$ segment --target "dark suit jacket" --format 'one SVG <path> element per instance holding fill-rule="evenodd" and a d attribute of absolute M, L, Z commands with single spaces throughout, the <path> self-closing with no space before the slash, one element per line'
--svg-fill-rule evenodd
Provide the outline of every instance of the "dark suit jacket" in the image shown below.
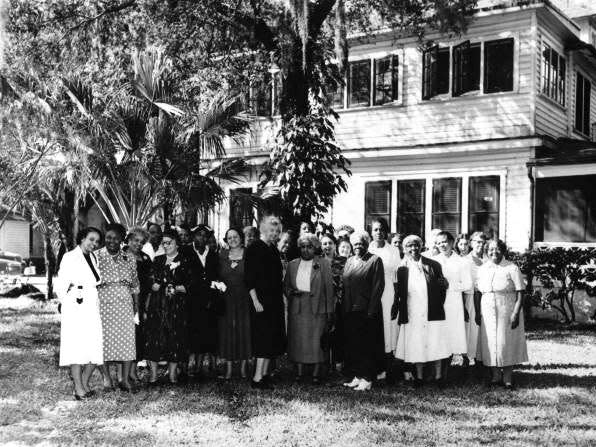
<path fill-rule="evenodd" d="M 206 309 L 213 306 L 213 296 L 215 292 L 211 287 L 211 281 L 218 281 L 219 261 L 218 254 L 210 250 L 206 257 L 205 267 L 204 267 L 195 251 L 190 246 L 190 249 L 185 249 L 185 254 L 191 262 L 191 270 L 193 278 L 193 290 L 191 290 L 191 308 Z"/>
<path fill-rule="evenodd" d="M 440 280 L 445 281 L 442 272 L 441 265 L 437 262 L 422 256 L 421 260 L 427 285 L 428 297 L 428 321 L 445 320 L 444 304 L 446 296 L 446 289 Z M 398 319 L 398 324 L 404 324 L 408 323 L 408 309 L 407 305 L 408 289 L 408 267 L 402 264 L 397 271 L 397 280 L 396 299 L 398 303 L 399 314 Z"/>

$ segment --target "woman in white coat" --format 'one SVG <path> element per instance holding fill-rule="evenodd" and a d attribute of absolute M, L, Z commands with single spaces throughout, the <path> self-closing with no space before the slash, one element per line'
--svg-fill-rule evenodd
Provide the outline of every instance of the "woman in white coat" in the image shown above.
<path fill-rule="evenodd" d="M 444 306 L 447 331 L 445 335 L 448 339 L 451 355 L 467 355 L 467 341 L 465 321 L 468 319 L 464 304 L 463 292 L 472 289 L 473 285 L 471 273 L 467 262 L 453 250 L 454 242 L 454 238 L 452 234 L 447 231 L 441 231 L 436 238 L 436 243 L 440 253 L 433 258 L 441 264 L 443 274 L 449 284 L 445 301 Z"/>
<path fill-rule="evenodd" d="M 103 365 L 102 329 L 99 308 L 97 285 L 101 282 L 97 261 L 93 252 L 98 246 L 101 241 L 102 235 L 99 229 L 90 227 L 81 231 L 78 237 L 79 246 L 65 254 L 61 262 L 59 274 L 56 284 L 56 292 L 60 300 L 61 322 L 60 349 L 60 366 L 69 366 L 74 384 L 73 395 L 77 401 L 91 396 L 92 392 L 89 386 L 89 379 L 96 365 Z"/>

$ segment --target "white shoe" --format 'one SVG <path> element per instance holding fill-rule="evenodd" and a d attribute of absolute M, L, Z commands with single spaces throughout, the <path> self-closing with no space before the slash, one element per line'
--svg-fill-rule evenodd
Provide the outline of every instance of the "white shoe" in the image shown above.
<path fill-rule="evenodd" d="M 348 383 L 343 383 L 343 387 L 344 386 L 352 388 L 356 387 L 360 384 L 361 380 L 360 378 L 354 377 L 352 381 Z"/>
<path fill-rule="evenodd" d="M 364 379 L 362 379 L 357 387 L 354 388 L 355 391 L 366 391 L 371 390 L 372 386 L 372 382 L 370 382 Z"/>
<path fill-rule="evenodd" d="M 376 379 L 379 380 L 386 380 L 386 372 L 384 371 L 382 372 L 381 373 L 377 375 Z"/>
<path fill-rule="evenodd" d="M 407 381 L 413 381 L 414 379 L 414 378 L 411 372 L 404 372 L 404 380 Z"/>

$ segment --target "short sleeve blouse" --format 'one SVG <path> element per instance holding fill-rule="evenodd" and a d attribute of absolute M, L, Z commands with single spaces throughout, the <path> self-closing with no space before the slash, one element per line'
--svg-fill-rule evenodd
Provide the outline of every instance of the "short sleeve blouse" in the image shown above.
<path fill-rule="evenodd" d="M 478 290 L 483 293 L 512 293 L 518 291 L 523 291 L 525 288 L 523 277 L 519 268 L 517 265 L 507 260 L 502 260 L 500 264 L 495 264 L 489 261 L 482 265 L 478 270 Z"/>

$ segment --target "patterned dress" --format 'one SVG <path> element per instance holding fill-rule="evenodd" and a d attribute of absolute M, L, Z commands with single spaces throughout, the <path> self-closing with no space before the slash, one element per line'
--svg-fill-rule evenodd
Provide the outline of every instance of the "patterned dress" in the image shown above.
<path fill-rule="evenodd" d="M 225 310 L 218 320 L 218 356 L 229 361 L 249 359 L 252 355 L 251 342 L 251 299 L 244 281 L 244 257 L 237 260 L 230 260 L 228 250 L 221 250 L 219 266 L 219 278 L 227 287 L 226 292 L 222 294 L 225 302 Z"/>
<path fill-rule="evenodd" d="M 120 251 L 114 256 L 110 255 L 105 247 L 98 251 L 97 256 L 102 283 L 98 288 L 103 334 L 103 344 L 104 362 L 115 361 L 131 361 L 136 359 L 136 349 L 133 299 L 132 295 L 140 292 L 135 259 L 131 256 Z"/>
<path fill-rule="evenodd" d="M 187 315 L 188 311 L 188 294 L 168 291 L 168 285 L 174 286 L 183 285 L 187 291 L 190 289 L 191 277 L 190 263 L 183 256 L 178 255 L 169 262 L 164 254 L 155 258 L 153 266 L 154 281 L 160 285 L 160 290 L 151 292 L 147 308 L 147 319 L 145 323 L 145 342 L 144 351 L 146 359 L 153 361 L 161 361 L 178 362 L 187 360 L 189 352 Z"/>

